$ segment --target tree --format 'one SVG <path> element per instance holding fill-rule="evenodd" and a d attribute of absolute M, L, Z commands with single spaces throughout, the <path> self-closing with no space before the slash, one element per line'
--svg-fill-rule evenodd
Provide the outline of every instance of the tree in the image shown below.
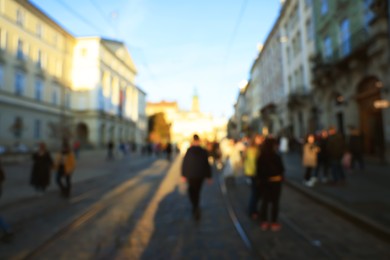
<path fill-rule="evenodd" d="M 170 139 L 170 126 L 171 125 L 166 122 L 164 113 L 158 113 L 149 117 L 148 120 L 149 124 L 148 125 L 148 131 L 149 141 L 153 142 L 154 143 L 158 143 L 165 142 Z"/>

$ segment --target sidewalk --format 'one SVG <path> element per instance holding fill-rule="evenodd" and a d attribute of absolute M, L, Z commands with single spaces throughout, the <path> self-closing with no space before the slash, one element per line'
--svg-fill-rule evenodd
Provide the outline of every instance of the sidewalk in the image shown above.
<path fill-rule="evenodd" d="M 321 183 L 317 183 L 314 187 L 310 188 L 303 185 L 303 180 L 304 170 L 301 163 L 301 158 L 299 154 L 293 153 L 288 154 L 282 154 L 286 169 L 286 182 L 292 187 L 310 196 L 331 209 L 343 214 L 350 219 L 360 225 L 384 237 L 390 238 L 390 191 L 389 187 L 390 179 L 390 166 L 371 163 L 366 163 L 366 168 L 362 170 L 346 171 L 346 185 L 342 186 L 333 186 Z"/>
<path fill-rule="evenodd" d="M 29 156 L 24 161 L 13 163 L 8 163 L 3 166 L 6 176 L 6 180 L 3 185 L 3 193 L 0 202 L 0 207 L 9 204 L 15 203 L 21 200 L 37 197 L 37 194 L 29 182 L 30 180 L 32 162 Z M 106 150 L 81 150 L 79 159 L 76 162 L 76 169 L 72 177 L 72 183 L 77 183 L 110 173 L 110 171 L 107 167 L 109 162 L 106 159 Z M 58 190 L 58 188 L 55 182 L 55 173 L 53 170 L 51 177 L 51 182 L 47 190 L 47 192 Z M 142 157 L 137 154 L 131 154 L 127 157 L 130 160 L 138 160 Z M 123 156 L 117 153 L 116 158 L 113 162 L 122 160 Z M 55 154 L 51 153 L 54 160 Z M 96 166 L 91 168 L 91 165 Z"/>

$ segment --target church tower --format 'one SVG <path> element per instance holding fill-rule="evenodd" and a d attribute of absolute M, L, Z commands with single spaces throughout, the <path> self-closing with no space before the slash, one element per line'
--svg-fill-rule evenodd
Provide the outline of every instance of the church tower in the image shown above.
<path fill-rule="evenodd" d="M 197 95 L 197 90 L 195 87 L 194 91 L 194 95 L 192 101 L 192 106 L 191 111 L 194 112 L 199 113 L 200 111 L 199 102 L 198 93 Z"/>

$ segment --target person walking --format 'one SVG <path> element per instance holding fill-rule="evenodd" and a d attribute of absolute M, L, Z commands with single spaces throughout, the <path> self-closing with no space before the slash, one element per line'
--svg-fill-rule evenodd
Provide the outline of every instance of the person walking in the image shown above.
<path fill-rule="evenodd" d="M 250 183 L 251 189 L 248 207 L 249 215 L 253 220 L 258 219 L 258 203 L 260 196 L 260 192 L 257 186 L 256 177 L 256 162 L 260 152 L 261 136 L 256 136 L 248 142 L 248 146 L 244 153 L 244 174 L 250 179 Z"/>
<path fill-rule="evenodd" d="M 57 172 L 56 179 L 56 180 L 61 192 L 61 195 L 66 198 L 70 197 L 71 185 L 71 177 L 74 171 L 75 167 L 75 157 L 69 146 L 68 142 L 64 142 L 62 146 L 62 150 L 57 154 L 55 162 L 55 168 Z M 63 184 L 63 179 L 65 179 L 65 181 Z"/>
<path fill-rule="evenodd" d="M 113 155 L 114 149 L 114 142 L 111 140 L 110 140 L 107 145 L 107 160 L 113 160 L 114 158 L 114 153 Z"/>
<path fill-rule="evenodd" d="M 320 180 L 321 182 L 326 183 L 328 180 L 329 161 L 329 157 L 327 151 L 328 132 L 326 130 L 322 130 L 320 135 L 318 138 L 317 144 L 319 148 L 319 151 L 317 155 L 317 166 L 314 173 L 314 178 L 315 176 L 316 180 Z M 322 175 L 320 178 L 320 172 L 322 168 Z"/>
<path fill-rule="evenodd" d="M 166 155 L 168 157 L 166 157 L 168 161 L 171 161 L 172 157 L 172 146 L 171 142 L 168 142 L 166 145 L 165 149 Z"/>
<path fill-rule="evenodd" d="M 307 140 L 303 147 L 303 154 L 302 163 L 305 169 L 304 180 L 304 184 L 307 186 L 311 187 L 315 184 L 316 180 L 316 177 L 312 176 L 312 172 L 317 166 L 317 157 L 320 150 L 318 146 L 315 143 L 315 138 L 313 134 L 309 134 L 307 138 Z"/>
<path fill-rule="evenodd" d="M 280 155 L 275 151 L 278 149 L 276 140 L 272 138 L 266 138 L 262 146 L 260 154 L 256 162 L 256 177 L 262 192 L 262 200 L 260 214 L 260 228 L 265 231 L 269 228 L 273 231 L 278 231 L 282 228 L 278 221 L 279 209 L 279 204 L 282 186 L 282 182 L 284 178 L 284 165 Z M 269 206 L 271 206 L 271 215 L 269 218 Z"/>
<path fill-rule="evenodd" d="M 12 238 L 13 234 L 11 227 L 4 219 L 0 214 L 0 229 L 1 229 L 3 234 L 2 235 L 1 240 L 5 242 L 10 242 Z M 5 180 L 5 175 L 4 168 L 3 170 L 1 159 L 0 162 L 0 198 L 2 194 L 2 187 Z"/>
<path fill-rule="evenodd" d="M 332 185 L 333 184 L 345 184 L 345 176 L 342 164 L 342 158 L 345 151 L 345 142 L 343 136 L 339 133 L 337 131 L 335 127 L 330 127 L 328 132 L 329 134 L 327 145 L 327 151 L 329 156 L 331 171 L 333 179 Z"/>
<path fill-rule="evenodd" d="M 360 171 L 364 169 L 363 150 L 363 140 L 361 135 L 359 129 L 355 128 L 351 128 L 348 143 L 348 147 L 349 151 L 351 154 L 351 169 L 355 169 L 355 163 L 357 163 L 359 167 Z"/>
<path fill-rule="evenodd" d="M 46 144 L 43 142 L 39 143 L 39 147 L 37 152 L 33 153 L 32 158 L 33 163 L 32 168 L 30 183 L 41 196 L 45 192 L 50 183 L 51 171 L 53 167 L 53 161 L 51 156 L 49 152 L 46 147 Z"/>
<path fill-rule="evenodd" d="M 74 141 L 73 146 L 73 151 L 75 155 L 75 158 L 78 159 L 79 159 L 80 149 L 81 145 L 80 140 L 79 141 L 78 139 Z"/>
<path fill-rule="evenodd" d="M 201 211 L 199 206 L 201 189 L 204 181 L 206 178 L 211 183 L 211 167 L 208 160 L 208 152 L 203 148 L 199 145 L 201 144 L 199 136 L 195 134 L 193 137 L 193 141 L 192 144 L 187 151 L 182 162 L 181 173 L 183 181 L 187 181 L 188 185 L 188 193 L 189 197 L 192 207 L 192 213 L 195 220 L 200 220 L 201 216 Z"/>

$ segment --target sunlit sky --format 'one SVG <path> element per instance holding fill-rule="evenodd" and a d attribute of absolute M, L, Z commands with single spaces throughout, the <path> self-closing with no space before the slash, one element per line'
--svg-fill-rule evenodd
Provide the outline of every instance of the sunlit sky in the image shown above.
<path fill-rule="evenodd" d="M 76 36 L 98 36 L 123 41 L 128 48 L 138 71 L 135 83 L 147 93 L 147 101 L 157 102 L 162 100 L 177 101 L 182 109 L 190 109 L 192 97 L 196 88 L 199 97 L 201 110 L 216 116 L 231 116 L 238 93 L 239 83 L 249 77 L 249 72 L 257 53 L 257 45 L 264 42 L 279 12 L 280 4 L 278 0 L 90 0 L 30 0 L 37 6 L 72 34 Z"/>

